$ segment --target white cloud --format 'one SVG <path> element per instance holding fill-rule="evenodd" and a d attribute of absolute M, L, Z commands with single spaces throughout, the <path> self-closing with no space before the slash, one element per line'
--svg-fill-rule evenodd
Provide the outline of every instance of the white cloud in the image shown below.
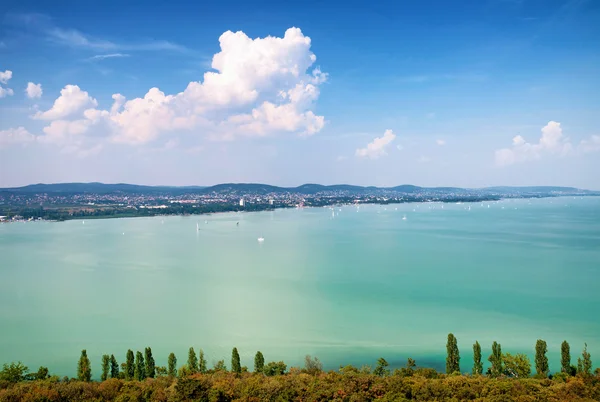
<path fill-rule="evenodd" d="M 4 72 L 0 71 L 0 83 L 3 84 L 7 84 L 8 82 L 12 77 L 12 71 L 10 70 L 5 70 Z M 0 85 L 0 98 L 2 98 L 7 96 L 11 96 L 15 93 L 14 92 L 11 88 L 5 88 Z"/>
<path fill-rule="evenodd" d="M 381 156 L 386 155 L 386 149 L 397 136 L 391 130 L 387 129 L 382 137 L 378 137 L 376 138 L 364 148 L 357 149 L 355 153 L 357 157 L 367 157 L 372 159 L 376 159 Z"/>
<path fill-rule="evenodd" d="M 41 84 L 35 84 L 32 82 L 28 82 L 27 86 L 25 90 L 26 94 L 27 94 L 28 98 L 32 99 L 41 97 L 43 92 Z"/>
<path fill-rule="evenodd" d="M 119 53 L 113 53 L 109 54 L 106 54 L 96 55 L 89 58 L 86 60 L 93 61 L 100 61 L 105 59 L 114 58 L 123 58 L 130 57 L 130 55 L 129 54 Z"/>
<path fill-rule="evenodd" d="M 587 140 L 582 140 L 579 145 L 578 150 L 584 153 L 587 153 L 600 151 L 600 135 L 593 135 Z"/>
<path fill-rule="evenodd" d="M 11 145 L 20 144 L 26 144 L 34 141 L 36 138 L 23 127 L 19 127 L 17 128 L 10 128 L 6 130 L 0 130 L 0 149 L 7 147 Z"/>
<path fill-rule="evenodd" d="M 511 147 L 497 150 L 495 154 L 496 164 L 500 166 L 504 166 L 525 161 L 541 159 L 544 154 L 551 154 L 564 156 L 572 151 L 572 146 L 568 138 L 564 138 L 560 122 L 551 121 L 541 129 L 542 134 L 537 143 L 529 143 L 520 135 L 515 136 Z"/>
<path fill-rule="evenodd" d="M 7 70 L 3 72 L 0 71 L 0 83 L 5 84 L 9 83 L 8 82 L 12 77 L 12 72 L 11 70 Z"/>
<path fill-rule="evenodd" d="M 132 144 L 140 144 L 155 140 L 165 131 L 199 129 L 213 139 L 232 139 L 239 136 L 264 136 L 284 132 L 307 136 L 315 134 L 322 129 L 325 123 L 324 117 L 316 115 L 312 109 L 319 96 L 319 87 L 328 77 L 317 68 L 309 70 L 317 58 L 310 50 L 311 40 L 297 28 L 289 28 L 283 38 L 273 37 L 251 39 L 242 32 L 225 32 L 219 39 L 221 51 L 212 58 L 212 68 L 217 71 L 205 72 L 203 81 L 189 83 L 183 92 L 168 95 L 157 88 L 151 88 L 144 97 L 128 100 L 120 94 L 113 94 L 114 102 L 110 110 L 88 109 L 97 106 L 97 101 L 73 84 L 65 87 L 51 110 L 40 112 L 33 117 L 48 120 L 63 120 L 66 116 L 81 117 L 80 112 L 86 110 L 84 119 L 106 122 L 113 141 Z M 47 127 L 50 135 L 60 137 L 57 132 L 67 132 L 71 129 L 62 121 L 56 128 Z"/>
<path fill-rule="evenodd" d="M 446 143 L 446 141 L 442 139 L 437 139 L 436 142 L 437 145 L 440 146 L 444 146 Z"/>
<path fill-rule="evenodd" d="M 61 94 L 55 101 L 51 109 L 44 112 L 37 112 L 32 118 L 43 120 L 56 120 L 71 116 L 87 108 L 94 107 L 98 105 L 97 101 L 89 95 L 86 91 L 82 91 L 77 85 L 67 85 L 61 90 Z"/>

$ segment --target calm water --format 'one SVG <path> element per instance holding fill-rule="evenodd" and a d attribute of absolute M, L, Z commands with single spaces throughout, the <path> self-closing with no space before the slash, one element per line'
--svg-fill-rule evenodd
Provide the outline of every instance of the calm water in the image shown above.
<path fill-rule="evenodd" d="M 600 197 L 515 200 L 497 203 L 469 204 L 413 204 L 335 208 L 335 216 L 326 208 L 189 217 L 146 218 L 0 224 L 0 363 L 22 359 L 32 370 L 43 364 L 59 375 L 74 375 L 80 350 L 86 348 L 92 360 L 95 377 L 100 373 L 100 355 L 113 353 L 122 362 L 127 349 L 140 350 L 151 345 L 158 364 L 165 365 L 168 354 L 175 351 L 181 365 L 186 361 L 188 347 L 203 348 L 210 364 L 224 358 L 229 367 L 231 347 L 238 346 L 244 364 L 252 367 L 255 350 L 262 350 L 267 361 L 283 360 L 289 365 L 300 365 L 305 354 L 317 355 L 329 369 L 344 364 L 372 363 L 382 355 L 393 365 L 402 365 L 410 355 L 420 364 L 443 368 L 446 336 L 451 330 L 457 336 L 461 350 L 463 372 L 471 369 L 471 345 L 478 339 L 487 358 L 494 340 L 500 342 L 504 351 L 533 353 L 536 338 L 548 341 L 551 370 L 559 370 L 560 341 L 569 340 L 574 362 L 586 341 L 596 367 L 600 357 Z"/>

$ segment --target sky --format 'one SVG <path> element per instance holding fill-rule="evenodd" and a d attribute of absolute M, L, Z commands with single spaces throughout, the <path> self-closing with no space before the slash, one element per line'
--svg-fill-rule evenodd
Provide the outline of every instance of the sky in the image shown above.
<path fill-rule="evenodd" d="M 399 185 L 482 187 L 496 185 L 561 185 L 600 190 L 600 2 L 589 0 L 459 0 L 357 1 L 222 1 L 218 2 L 162 1 L 49 1 L 7 0 L 0 9 L 0 187 L 59 182 L 120 182 L 154 185 L 210 185 L 225 182 L 260 182 L 289 187 L 307 183 L 390 186 Z"/>

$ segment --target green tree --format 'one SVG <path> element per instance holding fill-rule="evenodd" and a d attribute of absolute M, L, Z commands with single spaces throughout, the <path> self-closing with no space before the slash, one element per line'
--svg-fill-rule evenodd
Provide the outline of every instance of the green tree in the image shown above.
<path fill-rule="evenodd" d="M 126 356 L 125 377 L 128 381 L 134 379 L 135 373 L 135 360 L 133 351 L 130 348 L 127 352 Z"/>
<path fill-rule="evenodd" d="M 375 375 L 383 377 L 384 376 L 389 375 L 389 369 L 386 368 L 390 365 L 389 364 L 385 359 L 381 357 L 381 358 L 378 359 L 376 367 L 373 372 Z"/>
<path fill-rule="evenodd" d="M 170 353 L 169 357 L 168 358 L 168 375 L 172 377 L 176 377 L 177 373 L 177 367 L 176 369 L 177 361 L 176 357 L 174 353 Z"/>
<path fill-rule="evenodd" d="M 582 352 L 582 357 L 578 358 L 577 373 L 584 376 L 588 376 L 591 375 L 592 367 L 591 355 L 590 354 L 587 350 L 587 344 L 586 342 L 584 348 Z"/>
<path fill-rule="evenodd" d="M 561 372 L 565 373 L 570 374 L 571 368 L 570 346 L 566 340 L 562 342 L 561 347 Z"/>
<path fill-rule="evenodd" d="M 145 376 L 145 367 L 144 358 L 141 352 L 137 351 L 136 354 L 135 365 L 134 374 L 134 378 L 139 381 L 140 381 L 144 380 Z"/>
<path fill-rule="evenodd" d="M 319 359 L 316 357 L 312 358 L 310 355 L 306 355 L 305 358 L 305 369 L 304 369 L 307 373 L 315 375 L 323 371 L 323 366 Z"/>
<path fill-rule="evenodd" d="M 492 347 L 492 354 L 488 357 L 488 361 L 491 363 L 490 374 L 492 377 L 496 377 L 500 376 L 503 372 L 503 365 L 502 358 L 501 345 L 494 341 Z"/>
<path fill-rule="evenodd" d="M 150 378 L 154 378 L 156 374 L 156 370 L 155 361 L 152 355 L 152 352 L 150 347 L 146 347 L 145 350 L 145 377 Z"/>
<path fill-rule="evenodd" d="M 509 376 L 519 378 L 526 378 L 530 376 L 531 372 L 531 364 L 528 357 L 524 354 L 520 354 L 512 355 L 509 353 L 502 354 L 505 371 Z"/>
<path fill-rule="evenodd" d="M 49 378 L 49 371 L 47 367 L 42 366 L 41 365 L 36 373 L 34 373 L 34 379 L 37 380 L 43 380 Z"/>
<path fill-rule="evenodd" d="M 254 360 L 254 372 L 257 373 L 262 373 L 264 368 L 264 357 L 262 353 L 263 352 L 257 351 Z"/>
<path fill-rule="evenodd" d="M 460 372 L 460 358 L 458 346 L 456 337 L 451 333 L 449 333 L 447 339 L 447 347 L 446 370 L 446 374 L 451 374 L 456 372 Z"/>
<path fill-rule="evenodd" d="M 481 347 L 477 340 L 476 342 L 473 346 L 473 350 L 474 362 L 472 373 L 474 375 L 481 375 L 483 371 L 483 365 L 481 359 L 482 355 L 481 354 Z"/>
<path fill-rule="evenodd" d="M 198 367 L 198 371 L 201 373 L 206 373 L 207 371 L 207 362 L 204 356 L 204 353 L 202 349 L 199 350 Z"/>
<path fill-rule="evenodd" d="M 101 364 L 102 364 L 101 368 L 102 370 L 101 377 L 101 381 L 106 381 L 108 378 L 109 373 L 110 359 L 109 355 L 106 354 L 102 356 Z"/>
<path fill-rule="evenodd" d="M 198 372 L 198 360 L 195 352 L 192 346 L 189 350 L 188 357 L 187 366 L 190 373 L 193 374 Z"/>
<path fill-rule="evenodd" d="M 29 371 L 28 367 L 19 361 L 18 363 L 13 362 L 9 364 L 3 364 L 3 368 L 0 372 L 0 380 L 9 382 L 10 383 L 15 383 L 23 381 L 25 377 Z"/>
<path fill-rule="evenodd" d="M 231 371 L 237 374 L 241 373 L 241 368 L 240 357 L 238 351 L 236 347 L 234 347 L 232 351 L 231 367 L 232 367 Z"/>
<path fill-rule="evenodd" d="M 87 354 L 86 350 L 82 350 L 80 358 L 78 362 L 77 372 L 77 376 L 80 381 L 84 381 L 89 382 L 91 379 L 91 364 Z"/>
<path fill-rule="evenodd" d="M 272 376 L 281 375 L 285 374 L 287 367 L 287 365 L 282 361 L 278 362 L 271 362 L 264 366 L 263 371 L 263 373 L 267 376 Z"/>
<path fill-rule="evenodd" d="M 216 362 L 213 367 L 213 371 L 217 372 L 218 371 L 227 371 L 227 368 L 224 362 L 224 360 L 220 360 Z"/>
<path fill-rule="evenodd" d="M 112 353 L 111 355 L 110 360 L 110 374 L 111 378 L 119 378 L 119 366 L 115 357 Z"/>
<path fill-rule="evenodd" d="M 546 355 L 547 351 L 547 344 L 544 340 L 538 339 L 536 343 L 535 352 L 536 352 L 535 357 L 535 364 L 537 375 L 547 377 L 549 372 L 548 359 Z"/>

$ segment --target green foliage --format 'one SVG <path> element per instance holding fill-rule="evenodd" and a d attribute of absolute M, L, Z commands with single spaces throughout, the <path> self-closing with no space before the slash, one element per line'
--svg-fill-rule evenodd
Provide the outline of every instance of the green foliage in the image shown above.
<path fill-rule="evenodd" d="M 87 381 L 87 382 L 91 381 L 91 363 L 88 357 L 87 358 L 87 353 L 85 349 L 81 351 L 81 356 L 78 362 L 77 371 L 77 378 L 81 381 Z"/>
<path fill-rule="evenodd" d="M 377 360 L 377 362 L 376 367 L 373 372 L 373 374 L 374 374 L 381 377 L 389 375 L 389 369 L 386 368 L 389 366 L 389 363 L 382 357 Z"/>
<path fill-rule="evenodd" d="M 483 372 L 483 364 L 481 360 L 482 356 L 481 351 L 481 347 L 477 340 L 473 345 L 474 365 L 473 364 L 472 374 L 475 375 L 481 375 Z"/>
<path fill-rule="evenodd" d="M 322 364 L 318 358 L 316 357 L 312 358 L 310 355 L 306 355 L 305 358 L 305 366 L 304 371 L 309 374 L 315 375 L 321 372 L 322 372 L 323 368 Z"/>
<path fill-rule="evenodd" d="M 412 358 L 408 358 L 407 361 L 406 366 L 401 368 L 394 371 L 394 375 L 400 376 L 403 377 L 409 377 L 414 375 L 414 373 L 416 365 L 416 361 Z"/>
<path fill-rule="evenodd" d="M 137 351 L 135 360 L 134 377 L 135 380 L 140 381 L 144 380 L 145 376 L 145 367 L 144 358 L 141 352 Z"/>
<path fill-rule="evenodd" d="M 145 377 L 150 378 L 154 378 L 156 374 L 156 368 L 155 361 L 152 355 L 152 351 L 150 347 L 146 347 L 144 355 L 145 355 Z"/>
<path fill-rule="evenodd" d="M 549 373 L 548 359 L 546 355 L 547 351 L 547 344 L 544 340 L 538 339 L 536 343 L 535 352 L 536 352 L 535 357 L 535 364 L 537 375 L 547 377 Z"/>
<path fill-rule="evenodd" d="M 238 374 L 241 373 L 241 368 L 240 357 L 238 351 L 236 347 L 234 347 L 232 351 L 231 366 L 231 371 Z"/>
<path fill-rule="evenodd" d="M 287 369 L 287 365 L 282 361 L 278 362 L 271 362 L 264 366 L 263 371 L 263 373 L 267 376 L 272 376 L 281 375 L 285 374 L 285 373 Z"/>
<path fill-rule="evenodd" d="M 168 371 L 167 367 L 163 366 L 156 366 L 155 370 L 156 372 L 156 377 L 163 377 L 168 375 Z"/>
<path fill-rule="evenodd" d="M 44 380 L 50 377 L 48 368 L 43 366 L 40 366 L 37 372 L 33 375 L 35 380 Z"/>
<path fill-rule="evenodd" d="M 172 377 L 176 377 L 177 373 L 176 364 L 177 366 L 177 359 L 174 353 L 170 353 L 168 359 L 168 369 L 167 374 Z"/>
<path fill-rule="evenodd" d="M 224 360 L 220 360 L 216 362 L 213 367 L 213 371 L 218 372 L 218 371 L 222 371 L 226 372 L 227 370 L 227 368 L 224 362 Z"/>
<path fill-rule="evenodd" d="M 130 348 L 127 352 L 126 356 L 125 377 L 128 381 L 134 379 L 135 371 L 135 360 L 133 351 Z"/>
<path fill-rule="evenodd" d="M 102 356 L 101 364 L 102 364 L 101 368 L 102 370 L 101 377 L 101 381 L 105 381 L 108 379 L 110 363 L 110 359 L 109 355 L 106 354 Z"/>
<path fill-rule="evenodd" d="M 113 378 L 119 378 L 119 366 L 115 357 L 114 354 L 111 354 L 110 361 L 110 377 Z"/>
<path fill-rule="evenodd" d="M 198 371 L 201 373 L 206 373 L 207 371 L 207 362 L 204 356 L 204 353 L 202 349 L 201 350 L 200 348 L 199 353 Z"/>
<path fill-rule="evenodd" d="M 340 366 L 339 372 L 343 375 L 358 374 L 360 373 L 359 369 L 352 365 L 348 365 L 344 366 Z"/>
<path fill-rule="evenodd" d="M 504 369 L 506 374 L 511 377 L 520 378 L 528 378 L 531 374 L 531 364 L 528 357 L 524 354 L 520 354 L 512 355 L 510 353 L 506 353 L 502 355 L 504 365 Z"/>
<path fill-rule="evenodd" d="M 492 347 L 492 354 L 488 357 L 488 361 L 492 364 L 489 370 L 489 374 L 493 377 L 499 377 L 503 372 L 503 365 L 502 356 L 501 345 L 494 341 Z"/>
<path fill-rule="evenodd" d="M 195 352 L 193 348 L 194 347 L 190 347 L 188 354 L 188 358 L 187 365 L 188 369 L 192 374 L 198 372 L 198 360 Z"/>
<path fill-rule="evenodd" d="M 582 356 L 578 359 L 577 374 L 584 376 L 588 376 L 591 375 L 592 367 L 591 355 L 590 354 L 587 350 L 587 344 L 586 342 L 584 348 L 582 352 Z"/>
<path fill-rule="evenodd" d="M 263 352 L 257 351 L 254 360 L 254 372 L 257 373 L 261 373 L 263 372 L 264 364 L 264 357 L 262 353 Z"/>
<path fill-rule="evenodd" d="M 3 364 L 3 368 L 0 372 L 0 381 L 5 381 L 11 383 L 15 383 L 20 382 L 25 380 L 25 377 L 29 371 L 28 367 L 19 361 L 18 363 L 13 362 L 9 364 Z"/>
<path fill-rule="evenodd" d="M 570 372 L 571 363 L 570 350 L 570 346 L 566 340 L 562 342 L 561 347 L 561 372 L 564 373 L 569 374 Z"/>
<path fill-rule="evenodd" d="M 448 333 L 447 342 L 446 349 L 447 347 L 446 370 L 446 374 L 451 374 L 456 372 L 460 372 L 460 356 L 456 337 L 452 333 Z"/>

